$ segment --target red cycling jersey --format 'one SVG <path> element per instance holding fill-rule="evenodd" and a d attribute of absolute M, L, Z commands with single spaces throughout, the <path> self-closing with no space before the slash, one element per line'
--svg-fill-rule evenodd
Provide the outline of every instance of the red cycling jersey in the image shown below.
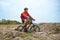
<path fill-rule="evenodd" d="M 33 19 L 27 11 L 25 11 L 22 13 L 21 14 L 20 18 L 23 19 L 27 19 L 28 15 L 29 16 Z"/>

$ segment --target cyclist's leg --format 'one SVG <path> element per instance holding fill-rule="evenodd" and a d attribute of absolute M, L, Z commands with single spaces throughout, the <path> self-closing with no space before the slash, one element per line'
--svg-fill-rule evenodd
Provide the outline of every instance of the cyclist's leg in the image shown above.
<path fill-rule="evenodd" d="M 33 23 L 31 22 L 33 21 L 30 21 L 27 26 L 28 29 L 31 25 Z"/>
<path fill-rule="evenodd" d="M 31 24 L 28 24 L 27 27 L 28 30 Z"/>
<path fill-rule="evenodd" d="M 28 32 L 26 26 L 27 26 L 26 22 L 27 24 L 27 19 L 24 19 L 24 24 L 23 22 L 24 28 L 24 32 Z"/>
<path fill-rule="evenodd" d="M 24 19 L 23 25 L 26 27 L 26 25 L 27 19 Z"/>

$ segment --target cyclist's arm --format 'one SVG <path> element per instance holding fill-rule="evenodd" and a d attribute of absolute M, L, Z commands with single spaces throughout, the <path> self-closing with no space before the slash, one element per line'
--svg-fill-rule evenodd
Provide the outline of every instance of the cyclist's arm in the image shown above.
<path fill-rule="evenodd" d="M 33 19 L 28 12 L 29 19 L 30 17 L 33 21 Z"/>

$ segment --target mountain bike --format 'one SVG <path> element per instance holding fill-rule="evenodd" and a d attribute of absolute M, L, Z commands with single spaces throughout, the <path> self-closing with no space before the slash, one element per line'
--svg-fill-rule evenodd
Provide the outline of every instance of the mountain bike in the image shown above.
<path fill-rule="evenodd" d="M 40 32 L 40 28 L 36 23 L 35 25 L 29 17 L 26 23 L 26 27 L 23 26 L 23 24 L 18 26 L 15 30 L 22 32 L 25 30 L 27 30 L 27 32 L 31 32 L 29 33 L 36 32 Z M 28 26 L 29 25 L 31 26 Z"/>

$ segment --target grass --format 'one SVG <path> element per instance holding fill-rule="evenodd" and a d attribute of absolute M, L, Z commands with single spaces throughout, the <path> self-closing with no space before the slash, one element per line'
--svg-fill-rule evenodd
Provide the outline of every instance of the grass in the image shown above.
<path fill-rule="evenodd" d="M 7 29 L 11 27 L 10 26 L 6 26 Z"/>
<path fill-rule="evenodd" d="M 58 33 L 60 30 L 60 28 L 57 28 Z"/>
<path fill-rule="evenodd" d="M 32 37 L 32 34 L 28 33 L 23 35 L 19 36 L 22 38 L 27 38 Z"/>
<path fill-rule="evenodd" d="M 5 40 L 9 40 L 11 39 L 7 37 L 6 39 L 5 37 Z"/>

